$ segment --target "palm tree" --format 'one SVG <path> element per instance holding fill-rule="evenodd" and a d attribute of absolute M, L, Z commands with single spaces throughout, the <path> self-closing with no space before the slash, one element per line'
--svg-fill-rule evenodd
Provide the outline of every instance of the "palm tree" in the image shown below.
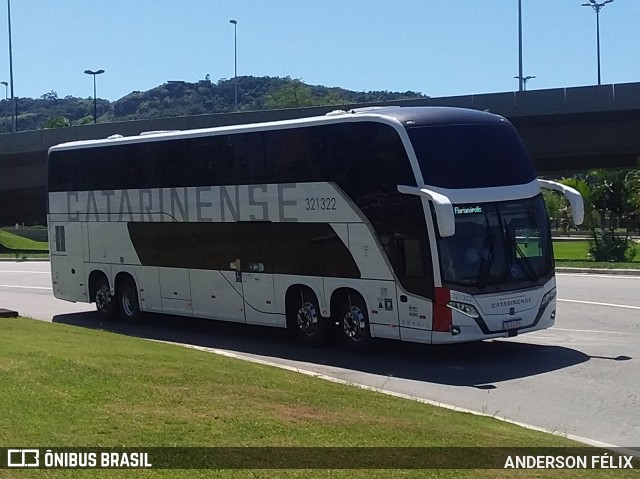
<path fill-rule="evenodd" d="M 596 261 L 624 261 L 633 258 L 635 251 L 634 244 L 629 240 L 628 227 L 637 210 L 637 199 L 632 186 L 630 171 L 612 171 L 601 169 L 589 172 L 585 181 L 590 185 L 590 196 L 593 206 L 600 216 L 600 228 L 592 227 L 592 242 L 589 250 Z M 616 234 L 616 228 L 625 228 L 624 232 Z"/>

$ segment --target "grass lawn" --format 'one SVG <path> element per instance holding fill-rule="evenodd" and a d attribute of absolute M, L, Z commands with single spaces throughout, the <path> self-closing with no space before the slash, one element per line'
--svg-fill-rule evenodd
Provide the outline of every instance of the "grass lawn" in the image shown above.
<path fill-rule="evenodd" d="M 609 269 L 640 269 L 640 245 L 636 245 L 636 253 L 633 262 L 616 263 L 610 262 L 594 262 L 587 256 L 589 248 L 589 240 L 572 240 L 570 241 L 554 241 L 553 245 L 556 262 L 556 266 L 565 267 L 600 268 Z"/>
<path fill-rule="evenodd" d="M 0 258 L 20 259 L 27 258 L 36 258 L 45 259 L 49 257 L 48 252 L 49 246 L 47 242 L 41 242 L 32 240 L 0 229 Z"/>
<path fill-rule="evenodd" d="M 0 245 L 8 249 L 17 250 L 28 250 L 48 252 L 49 243 L 45 242 L 35 241 L 0 229 Z"/>
<path fill-rule="evenodd" d="M 570 241 L 554 241 L 553 245 L 555 260 L 588 260 L 589 240 L 572 240 Z"/>
<path fill-rule="evenodd" d="M 8 447 L 213 446 L 413 447 L 490 446 L 500 447 L 537 446 L 577 446 L 574 442 L 561 437 L 529 430 L 490 418 L 455 412 L 411 401 L 333 383 L 291 372 L 208 353 L 95 330 L 19 318 L 0 320 L 0 402 L 2 409 L 0 444 Z M 0 470 L 0 477 L 170 477 L 422 477 L 427 478 L 478 477 L 483 478 L 542 477 L 536 470 L 308 470 L 189 470 L 116 471 L 61 470 L 35 471 Z M 638 477 L 634 471 L 546 470 L 543 477 L 580 478 L 603 477 Z"/>

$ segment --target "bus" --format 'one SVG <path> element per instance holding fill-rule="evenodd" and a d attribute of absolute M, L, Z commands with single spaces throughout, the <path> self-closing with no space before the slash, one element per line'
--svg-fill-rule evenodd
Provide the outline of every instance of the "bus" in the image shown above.
<path fill-rule="evenodd" d="M 582 199 L 575 190 L 551 181 L 538 179 L 518 133 L 506 118 L 486 112 L 448 107 L 378 107 L 334 112 L 318 117 L 183 131 L 170 131 L 61 144 L 50 148 L 48 158 L 48 217 L 53 291 L 56 298 L 76 302 L 94 302 L 103 317 L 135 321 L 148 312 L 289 328 L 307 345 L 321 345 L 329 333 L 336 331 L 353 350 L 367 350 L 375 337 L 422 343 L 456 343 L 512 336 L 553 326 L 556 313 L 556 287 L 550 230 L 540 187 L 558 189 L 570 200 L 576 224 L 582 222 Z"/>

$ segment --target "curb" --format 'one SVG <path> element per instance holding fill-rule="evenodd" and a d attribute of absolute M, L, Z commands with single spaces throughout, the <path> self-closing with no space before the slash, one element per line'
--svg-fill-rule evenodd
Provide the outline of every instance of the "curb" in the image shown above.
<path fill-rule="evenodd" d="M 612 269 L 598 268 L 556 267 L 555 269 L 556 273 L 568 273 L 591 274 L 609 275 L 620 276 L 640 276 L 640 269 Z"/>

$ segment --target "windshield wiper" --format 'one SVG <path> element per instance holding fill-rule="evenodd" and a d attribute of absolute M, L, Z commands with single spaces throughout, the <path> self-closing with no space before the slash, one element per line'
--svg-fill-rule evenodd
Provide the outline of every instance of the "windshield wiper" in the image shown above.
<path fill-rule="evenodd" d="M 502 226 L 506 248 L 507 252 L 515 251 L 515 255 L 509 254 L 508 263 L 511 263 L 513 259 L 524 274 L 531 280 L 535 281 L 539 279 L 539 278 L 533 266 L 520 247 L 515 238 L 515 231 L 512 235 L 510 229 L 505 220 L 504 217 L 500 216 L 500 222 Z"/>
<path fill-rule="evenodd" d="M 480 264 L 478 275 L 477 286 L 479 289 L 483 289 L 487 284 L 491 268 L 494 258 L 494 247 L 495 241 L 487 219 L 487 235 L 483 247 Z"/>
<path fill-rule="evenodd" d="M 514 239 L 513 244 L 515 248 L 516 254 L 520 257 L 515 259 L 518 260 L 518 264 L 526 275 L 532 280 L 535 281 L 539 279 L 539 277 L 530 261 L 528 259 L 518 244 Z"/>

